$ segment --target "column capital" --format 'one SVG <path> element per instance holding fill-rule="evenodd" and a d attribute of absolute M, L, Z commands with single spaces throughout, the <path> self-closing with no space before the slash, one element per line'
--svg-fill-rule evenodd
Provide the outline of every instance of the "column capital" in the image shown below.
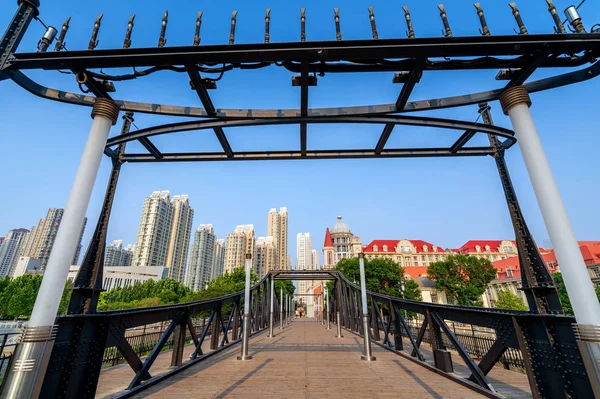
<path fill-rule="evenodd" d="M 514 106 L 521 103 L 525 103 L 529 107 L 532 103 L 527 90 L 524 86 L 517 86 L 506 90 L 501 94 L 499 99 L 504 113 L 506 115 L 508 115 L 508 111 Z"/>
<path fill-rule="evenodd" d="M 112 126 L 116 124 L 120 110 L 119 106 L 113 101 L 109 99 L 103 98 L 96 98 L 94 104 L 91 114 L 91 118 L 95 118 L 96 115 L 104 117 L 112 121 Z"/>

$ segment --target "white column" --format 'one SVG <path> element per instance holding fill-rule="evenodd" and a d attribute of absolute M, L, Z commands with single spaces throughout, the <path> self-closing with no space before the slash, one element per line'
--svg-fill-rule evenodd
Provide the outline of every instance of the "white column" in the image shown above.
<path fill-rule="evenodd" d="M 80 235 L 89 202 L 111 126 L 116 122 L 116 114 L 114 119 L 104 113 L 95 113 L 90 131 L 71 190 L 48 262 L 28 326 L 33 327 L 53 325 L 59 306 L 64 287 Z"/>
<path fill-rule="evenodd" d="M 518 101 L 509 102 L 510 98 L 503 101 L 503 107 L 510 118 L 540 207 L 549 236 L 553 245 L 565 284 L 578 324 L 591 325 L 600 325 L 600 306 L 585 264 L 549 164 L 529 110 L 528 103 L 529 99 L 525 90 L 525 97 L 520 97 Z M 523 94 L 516 92 L 513 96 Z M 520 87 L 511 90 L 519 89 L 526 90 Z"/>

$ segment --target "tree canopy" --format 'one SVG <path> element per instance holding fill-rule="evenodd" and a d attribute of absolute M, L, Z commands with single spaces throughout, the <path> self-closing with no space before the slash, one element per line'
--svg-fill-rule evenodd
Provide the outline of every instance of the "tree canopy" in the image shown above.
<path fill-rule="evenodd" d="M 0 279 L 0 316 L 4 319 L 8 319 L 29 318 L 32 312 L 35 301 L 42 279 L 42 275 L 36 275 L 26 274 L 13 279 L 6 277 Z"/>
<path fill-rule="evenodd" d="M 423 300 L 418 285 L 414 280 L 406 279 L 404 275 L 405 271 L 403 267 L 391 259 L 378 258 L 380 259 L 364 259 L 365 265 L 365 273 L 366 287 L 368 290 L 391 296 L 416 300 Z M 336 266 L 336 270 L 340 271 L 346 278 L 357 283 L 360 281 L 359 258 L 346 258 L 340 260 Z M 403 294 L 401 284 L 404 279 L 405 283 L 405 289 Z"/>
<path fill-rule="evenodd" d="M 463 306 L 481 306 L 481 302 L 480 298 L 483 294 L 488 283 L 496 277 L 496 270 L 489 260 L 471 256 L 457 255 L 451 255 L 444 261 L 431 263 L 427 270 L 429 278 L 436 282 L 436 288 L 445 292 L 449 300 Z"/>
<path fill-rule="evenodd" d="M 183 298 L 182 302 L 189 302 L 213 298 L 230 294 L 243 290 L 245 287 L 245 271 L 244 267 L 236 267 L 231 272 L 227 272 L 217 277 L 210 282 L 205 290 L 190 292 Z M 252 271 L 251 274 L 251 284 L 253 285 L 258 282 L 258 275 Z"/>
<path fill-rule="evenodd" d="M 167 278 L 163 280 L 155 281 L 151 279 L 144 282 L 137 282 L 132 285 L 115 288 L 107 292 L 101 294 L 98 305 L 98 310 L 111 310 L 146 307 L 178 303 L 190 292 L 189 288 L 174 279 Z"/>
<path fill-rule="evenodd" d="M 498 308 L 513 310 L 518 310 L 527 311 L 528 308 L 520 297 L 516 295 L 510 291 L 506 290 L 503 290 L 498 293 L 498 299 L 495 303 L 495 307 Z"/>

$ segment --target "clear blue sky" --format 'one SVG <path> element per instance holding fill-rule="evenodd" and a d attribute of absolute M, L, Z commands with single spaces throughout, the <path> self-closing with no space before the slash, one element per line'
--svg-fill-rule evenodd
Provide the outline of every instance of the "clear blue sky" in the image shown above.
<path fill-rule="evenodd" d="M 444 247 L 456 247 L 470 239 L 497 239 L 514 237 L 495 164 L 491 158 L 289 161 L 221 163 L 125 164 L 123 168 L 110 225 L 108 240 L 123 239 L 125 243 L 134 243 L 144 198 L 154 190 L 170 190 L 172 194 L 188 194 L 195 212 L 194 227 L 211 222 L 222 239 L 239 224 L 254 224 L 258 235 L 265 235 L 269 208 L 289 207 L 290 251 L 295 260 L 296 233 L 311 232 L 314 247 L 320 251 L 326 227 L 332 225 L 340 214 L 364 243 L 374 239 L 422 239 Z M 121 48 L 129 15 L 136 12 L 133 47 L 156 47 L 162 15 L 169 8 L 167 46 L 192 44 L 196 12 L 204 11 L 201 37 L 204 45 L 228 42 L 231 10 L 239 10 L 235 43 L 263 42 L 265 8 L 271 7 L 271 41 L 299 41 L 299 8 L 307 8 L 307 40 L 335 40 L 333 7 L 340 7 L 343 39 L 367 39 L 371 37 L 367 6 L 374 6 L 380 38 L 404 37 L 405 27 L 401 6 L 405 3 L 375 0 L 279 2 L 268 1 L 186 2 L 105 0 L 97 2 L 42 0 L 40 18 L 59 29 L 67 16 L 73 16 L 66 42 L 68 49 L 86 49 L 97 13 L 105 13 L 99 37 L 99 48 Z M 18 227 L 31 228 L 49 207 L 64 207 L 90 126 L 90 109 L 51 102 L 34 97 L 8 80 L 0 83 L 0 168 L 2 176 L 0 203 L 0 234 Z M 598 151 L 600 143 L 597 97 L 600 90 L 600 78 L 585 83 L 533 95 L 532 112 L 578 239 L 600 239 Z M 290 86 L 291 73 L 274 66 L 265 70 L 228 72 L 211 94 L 217 108 L 299 108 L 299 88 Z M 309 94 L 309 107 L 394 103 L 401 86 L 391 84 L 392 73 L 369 75 L 326 75 Z M 183 105 L 199 103 L 184 74 L 164 72 L 132 82 L 118 83 L 115 98 Z M 411 99 L 424 99 L 484 90 L 501 85 L 493 79 L 495 71 L 476 72 L 426 73 Z M 381 126 L 309 126 L 308 145 L 310 149 L 375 147 Z M 226 131 L 234 151 L 245 149 L 299 149 L 298 127 L 248 127 Z M 505 155 L 528 225 L 541 246 L 548 238 L 519 149 L 515 146 Z M 450 145 L 459 135 L 455 133 L 396 127 L 387 148 L 405 145 Z M 435 0 L 408 1 L 417 37 L 440 37 L 442 27 Z M 160 150 L 219 150 L 218 142 L 210 130 L 154 138 Z M 478 35 L 479 22 L 471 1 L 452 1 L 445 4 L 454 36 Z M 518 5 L 530 33 L 551 33 L 553 24 L 544 0 L 520 1 Z M 483 6 L 492 34 L 511 34 L 516 25 L 506 2 L 483 0 Z M 111 162 L 104 158 L 87 214 L 89 220 L 83 244 L 87 245 L 100 211 Z M 78 91 L 72 76 L 35 70 L 30 75 L 49 86 Z M 600 4 L 589 0 L 580 9 L 586 29 L 600 21 Z M 22 43 L 19 51 L 33 51 L 44 29 L 34 20 Z M 477 106 L 434 112 L 432 116 L 476 120 Z M 14 0 L 0 3 L 0 29 L 4 30 L 17 7 Z M 178 120 L 139 114 L 134 121 L 140 128 Z M 496 125 L 511 127 L 496 101 L 491 106 Z M 569 1 L 555 0 L 561 13 Z M 548 76 L 549 72 L 540 71 L 532 79 Z M 128 148 L 142 151 L 137 143 Z M 117 125 L 110 135 L 120 133 Z"/>

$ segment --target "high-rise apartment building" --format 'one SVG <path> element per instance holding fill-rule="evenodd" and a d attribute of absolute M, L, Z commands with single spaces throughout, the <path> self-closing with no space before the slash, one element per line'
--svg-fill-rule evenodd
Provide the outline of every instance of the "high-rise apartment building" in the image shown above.
<path fill-rule="evenodd" d="M 185 272 L 189 248 L 189 244 L 192 228 L 193 216 L 194 212 L 189 203 L 189 199 L 187 195 L 177 195 L 172 198 L 171 202 L 173 213 L 170 236 L 167 253 L 166 265 L 169 269 L 169 277 L 183 283 L 184 282 Z"/>
<path fill-rule="evenodd" d="M 30 231 L 26 229 L 21 228 L 10 230 L 4 239 L 0 244 L 0 278 L 10 274 L 16 263 L 22 248 L 26 241 Z"/>
<path fill-rule="evenodd" d="M 63 214 L 64 210 L 59 208 L 49 208 L 45 219 L 40 219 L 38 225 L 33 227 L 25 243 L 19 256 L 22 256 L 40 260 L 41 271 L 44 271 L 50 255 Z M 72 264 L 77 264 L 82 246 L 81 243 L 87 220 L 85 217 L 76 250 L 73 256 Z"/>
<path fill-rule="evenodd" d="M 274 238 L 270 236 L 265 237 L 259 237 L 256 242 L 256 246 L 254 264 L 254 270 L 258 275 L 259 279 L 263 277 L 270 271 L 274 268 L 277 250 Z"/>
<path fill-rule="evenodd" d="M 154 191 L 144 202 L 132 264 L 136 266 L 166 266 L 169 270 L 169 276 L 183 283 L 185 268 L 189 247 L 189 240 L 193 215 L 193 210 L 189 205 L 188 195 L 174 196 L 171 201 L 169 191 Z"/>
<path fill-rule="evenodd" d="M 312 259 L 312 249 L 311 238 L 309 233 L 297 233 L 297 270 L 313 270 Z M 312 281 L 299 281 L 298 283 L 299 293 L 303 294 L 306 293 L 307 289 L 312 286 Z"/>
<path fill-rule="evenodd" d="M 129 244 L 127 247 L 123 248 L 122 245 L 122 240 L 114 240 L 106 247 L 104 261 L 104 266 L 131 266 L 132 259 L 133 255 L 133 245 Z"/>
<path fill-rule="evenodd" d="M 224 270 L 226 273 L 230 272 L 237 267 L 245 267 L 245 262 L 246 254 L 250 253 L 254 262 L 255 246 L 255 234 L 254 227 L 251 223 L 250 225 L 238 225 L 234 231 L 235 232 L 228 234 L 225 249 L 225 259 Z"/>
<path fill-rule="evenodd" d="M 288 212 L 286 207 L 281 207 L 278 213 L 275 207 L 270 210 L 268 215 L 267 232 L 267 236 L 273 237 L 276 250 L 276 257 L 274 265 L 274 269 L 286 269 L 288 265 Z"/>
<path fill-rule="evenodd" d="M 316 249 L 312 249 L 311 251 L 312 257 L 312 269 L 314 270 L 318 270 L 319 268 L 319 259 L 318 252 Z"/>
<path fill-rule="evenodd" d="M 195 291 L 204 289 L 206 284 L 211 280 L 212 270 L 214 263 L 216 244 L 216 237 L 214 233 L 212 224 L 201 224 L 195 232 L 191 251 L 187 274 L 186 285 Z"/>
<path fill-rule="evenodd" d="M 211 269 L 211 273 L 210 280 L 212 280 L 224 273 L 225 251 L 225 239 L 217 239 L 215 242 L 215 250 L 213 258 L 213 264 Z"/>

